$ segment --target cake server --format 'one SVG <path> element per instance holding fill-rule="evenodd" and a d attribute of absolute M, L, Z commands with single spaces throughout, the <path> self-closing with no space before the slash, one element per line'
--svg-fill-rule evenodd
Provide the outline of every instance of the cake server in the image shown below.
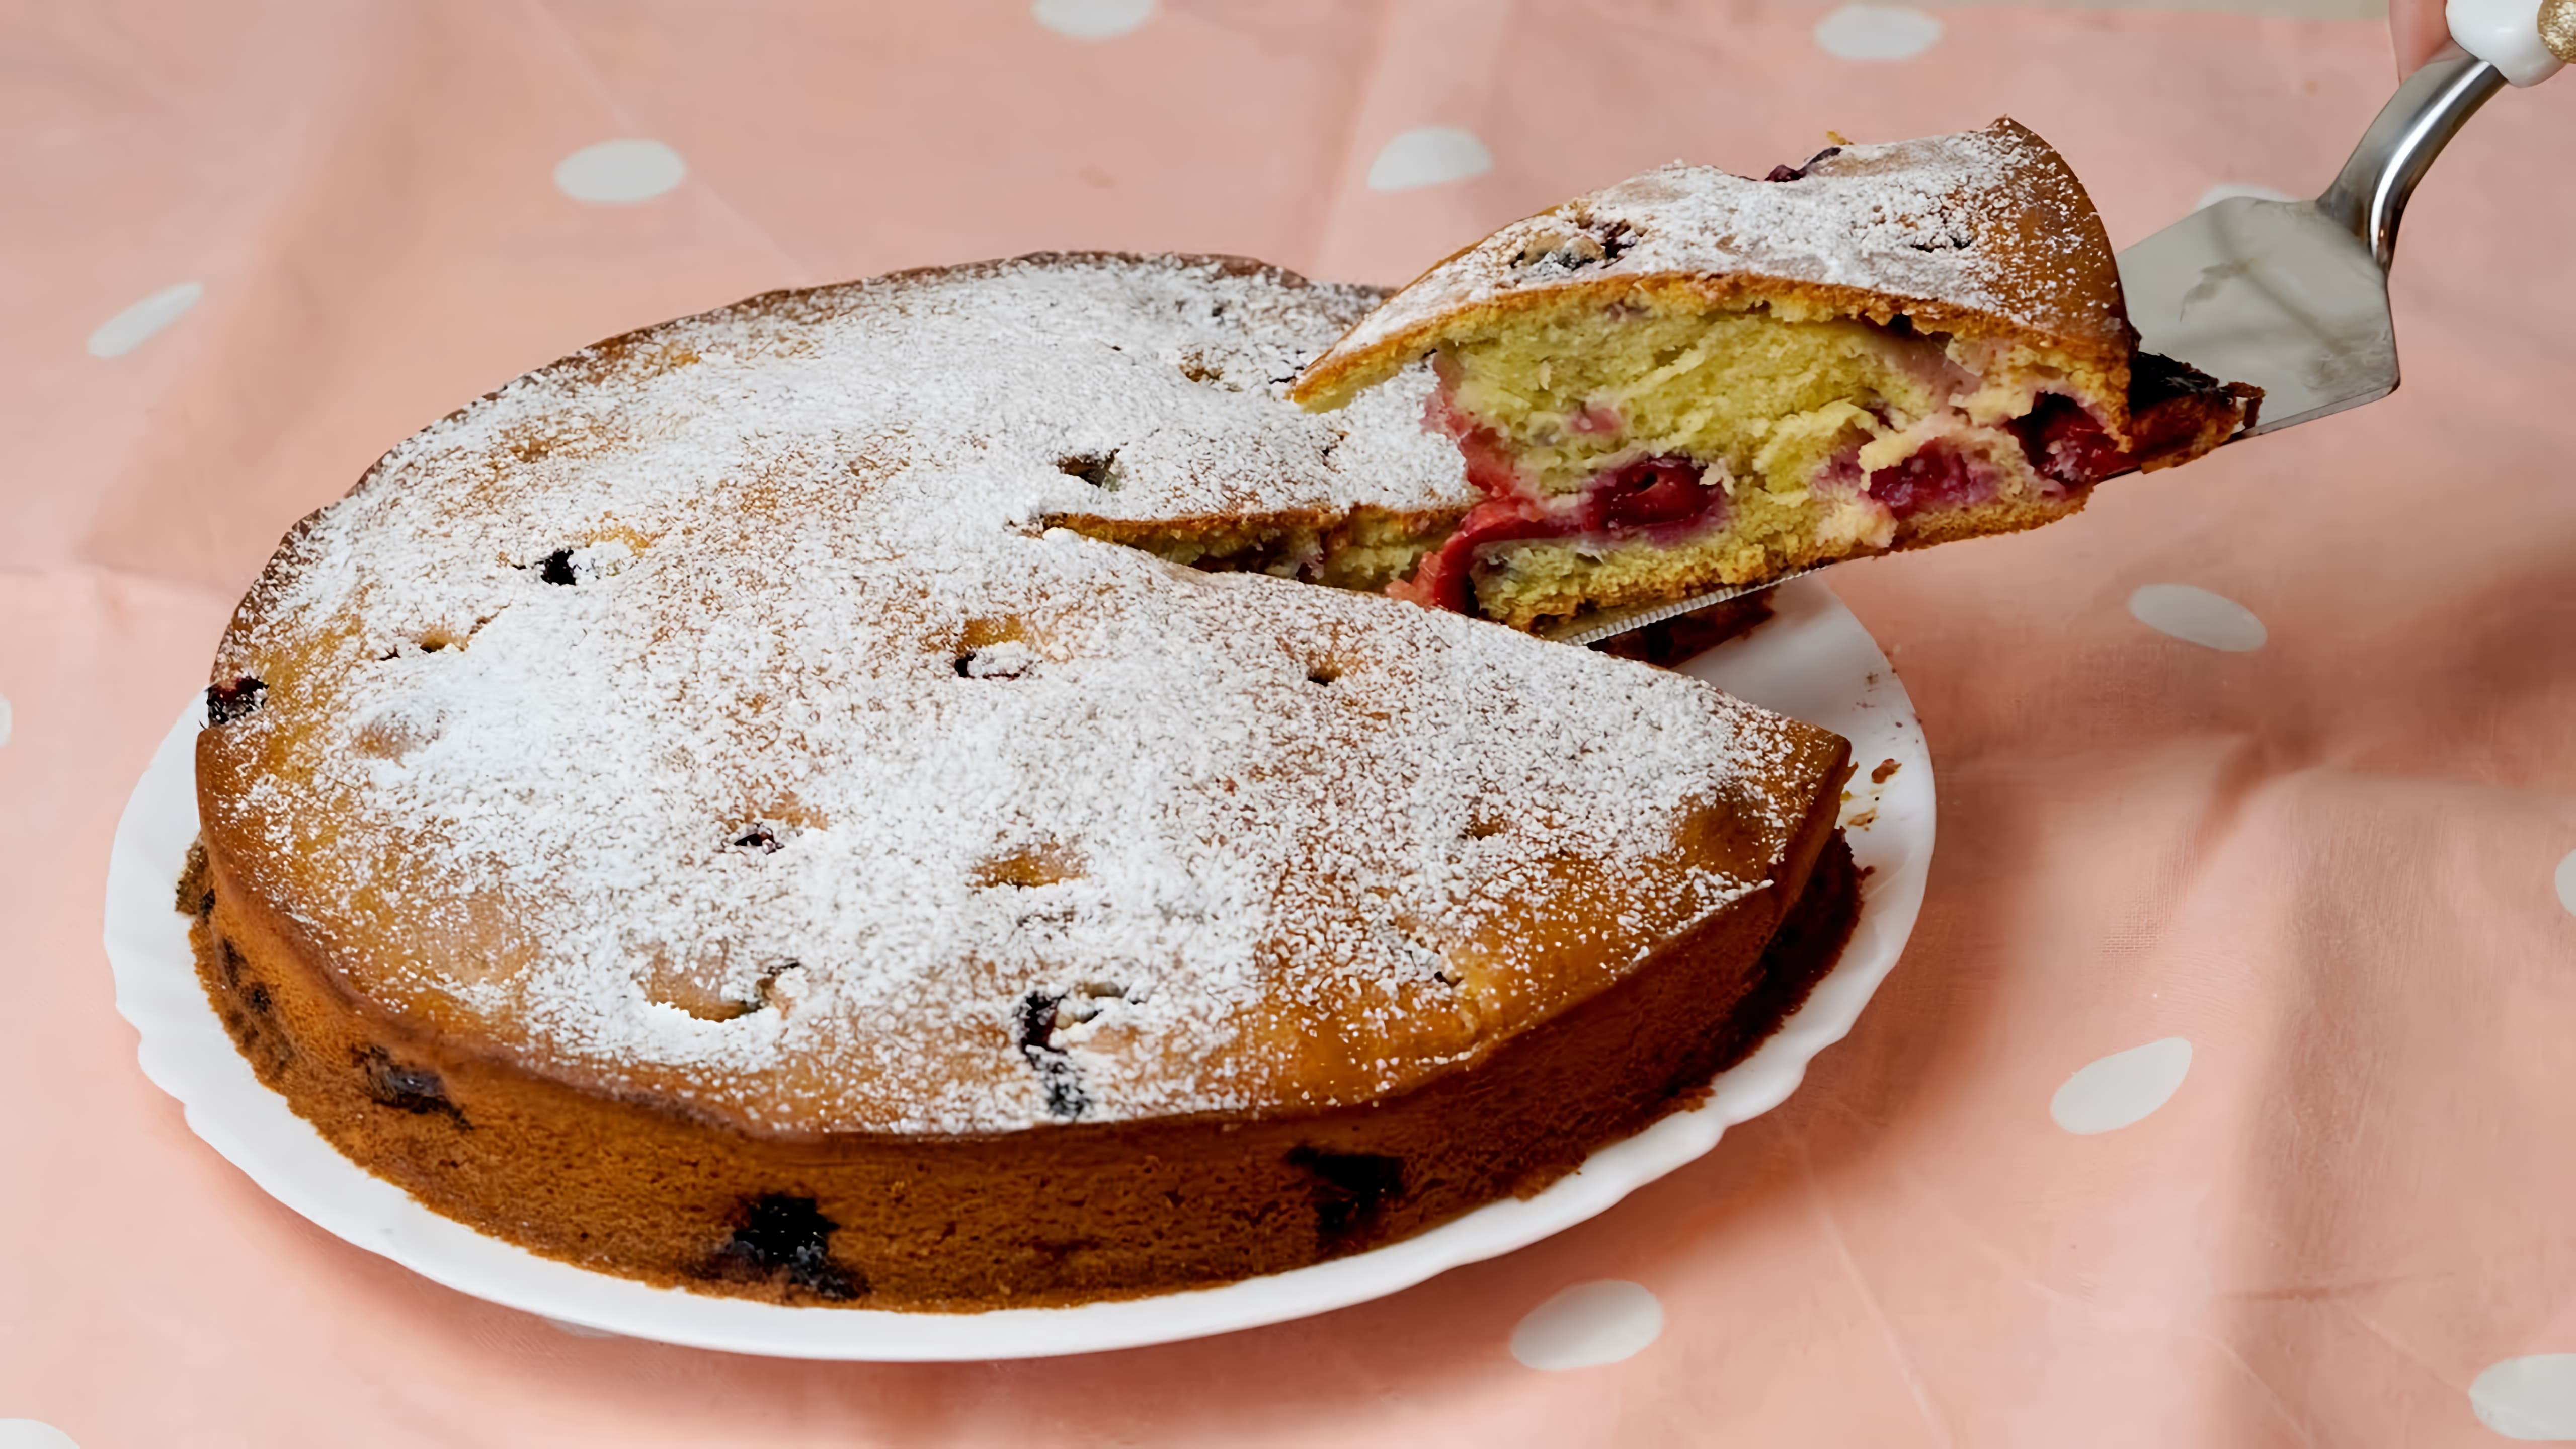
<path fill-rule="evenodd" d="M 2145 350 L 2174 358 L 2224 381 L 2251 383 L 2265 390 L 2255 423 L 2228 440 L 2232 444 L 2374 401 L 2396 390 L 2400 375 L 2386 282 L 2400 221 L 2413 190 L 2441 150 L 2473 113 L 2506 85 L 2534 86 L 2576 57 L 2576 0 L 2451 0 L 2446 15 L 2455 44 L 2404 81 L 2377 115 L 2332 183 L 2313 201 L 2226 199 L 2202 208 L 2118 255 L 2128 314 Z M 1672 603 L 1582 617 L 1546 634 L 1562 642 L 1587 645 L 1746 595 L 1831 565 L 1821 564 L 1751 587 L 1720 590 Z"/>

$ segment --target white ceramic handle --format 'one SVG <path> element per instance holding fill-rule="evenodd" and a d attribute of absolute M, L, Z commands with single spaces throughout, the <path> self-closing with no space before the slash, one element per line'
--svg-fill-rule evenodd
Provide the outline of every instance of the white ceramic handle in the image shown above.
<path fill-rule="evenodd" d="M 2513 86 L 2531 86 L 2552 76 L 2568 60 L 2576 57 L 2576 0 L 2447 0 L 2446 15 L 2451 37 L 2464 50 L 2495 67 Z"/>

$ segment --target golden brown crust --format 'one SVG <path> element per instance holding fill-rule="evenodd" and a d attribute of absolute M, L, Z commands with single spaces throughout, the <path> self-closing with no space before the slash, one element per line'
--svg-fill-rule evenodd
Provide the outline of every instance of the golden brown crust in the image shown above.
<path fill-rule="evenodd" d="M 2157 354 L 2140 352 L 2133 359 L 2128 400 L 2131 416 L 2132 454 L 2140 471 L 2156 471 L 2197 459 L 2224 444 L 2240 430 L 2257 426 L 2263 390 L 2250 384 L 2221 382 L 2189 366 Z"/>
<path fill-rule="evenodd" d="M 2114 379 L 2109 400 L 2115 408 L 2135 338 L 2122 306 L 2115 255 L 2083 185 L 2057 151 L 2007 117 L 1983 131 L 1884 146 L 1836 148 L 1787 181 L 1751 181 L 1703 167 L 1666 167 L 1514 224 L 1436 264 L 1309 365 L 1291 388 L 1291 399 L 1312 408 L 1336 408 L 1447 340 L 1503 327 L 1517 314 L 1580 296 L 1604 306 L 1625 302 L 1730 309 L 1768 305 L 1806 315 L 1913 320 L 1921 330 L 2026 343 L 2055 350 Z M 1530 266 L 1529 255 L 1562 233 L 1591 251 L 1571 267 Z M 1911 231 L 1885 225 L 1890 202 L 1913 209 Z"/>

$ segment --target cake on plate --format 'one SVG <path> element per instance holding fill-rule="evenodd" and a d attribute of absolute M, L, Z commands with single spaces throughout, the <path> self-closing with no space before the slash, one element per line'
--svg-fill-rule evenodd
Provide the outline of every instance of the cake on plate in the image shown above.
<path fill-rule="evenodd" d="M 1818 563 L 2037 526 L 2081 509 L 2091 485 L 2120 472 L 2169 466 L 2218 447 L 2248 418 L 2257 393 L 2135 351 L 2112 251 L 2082 185 L 2055 150 L 2008 119 L 1981 131 L 1882 145 L 1841 145 L 1755 180 L 1705 166 L 1669 164 L 1509 226 L 1433 267 L 1303 369 L 1291 396 L 1312 409 L 1335 409 L 1432 356 L 1439 380 L 1429 422 L 1455 439 L 1482 502 L 1391 589 L 1401 598 L 1533 628 L 1765 582 Z"/>
<path fill-rule="evenodd" d="M 346 1156 L 444 1214 L 550 1257 L 651 1282 L 799 1305 L 948 1309 L 1063 1303 L 1216 1284 L 1364 1250 L 1545 1182 L 1681 1104 L 1769 1033 L 1834 955 L 1857 907 L 1855 875 L 1835 829 L 1846 745 L 1682 676 L 1380 597 L 1475 502 L 1448 442 L 1418 427 L 1433 381 L 1419 368 L 1328 416 L 1289 403 L 1286 379 L 1384 298 L 1229 259 L 1058 254 L 774 295 L 612 339 L 523 377 L 413 436 L 284 540 L 220 642 L 196 757 L 202 842 L 181 889 L 209 996 L 250 1065 Z M 1173 561 L 1191 549 L 1266 566 L 1213 572 Z"/>

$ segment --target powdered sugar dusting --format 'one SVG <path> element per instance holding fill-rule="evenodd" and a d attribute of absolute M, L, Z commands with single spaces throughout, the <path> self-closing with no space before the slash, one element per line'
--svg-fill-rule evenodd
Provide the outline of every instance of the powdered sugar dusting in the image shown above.
<path fill-rule="evenodd" d="M 2125 348 L 2127 335 L 2112 251 L 2080 183 L 2044 141 L 2015 124 L 2000 122 L 1987 130 L 1887 144 L 1839 146 L 1781 181 L 1749 179 L 1710 167 L 1672 163 L 1512 225 L 1432 270 L 1359 325 L 1331 351 L 1344 357 L 1427 328 L 1459 309 L 1505 296 L 1656 274 L 1738 276 L 1863 289 L 1905 302 L 1979 313 L 2045 332 Z"/>
<path fill-rule="evenodd" d="M 1813 734 L 1679 677 L 1385 600 L 1254 575 L 1205 575 L 1047 525 L 1060 513 L 1166 518 L 1220 511 L 1444 506 L 1461 491 L 1454 454 L 1414 425 L 1424 384 L 1409 378 L 1377 408 L 1315 418 L 1281 400 L 1289 371 L 1376 299 L 1235 265 L 1173 259 L 1056 258 L 779 295 L 618 340 L 531 375 L 408 441 L 284 548 L 221 649 L 216 677 L 264 680 L 258 709 L 213 731 L 208 829 L 262 848 L 235 863 L 361 988 L 392 1009 L 486 1034 L 522 1061 L 770 1130 L 971 1131 L 1357 1100 L 1472 1053 L 1498 1030 L 1586 994 L 1682 927 L 1758 888 L 1808 802 L 1779 769 Z M 1698 811 L 1730 819 L 1745 840 L 1730 874 L 1675 845 Z"/>

